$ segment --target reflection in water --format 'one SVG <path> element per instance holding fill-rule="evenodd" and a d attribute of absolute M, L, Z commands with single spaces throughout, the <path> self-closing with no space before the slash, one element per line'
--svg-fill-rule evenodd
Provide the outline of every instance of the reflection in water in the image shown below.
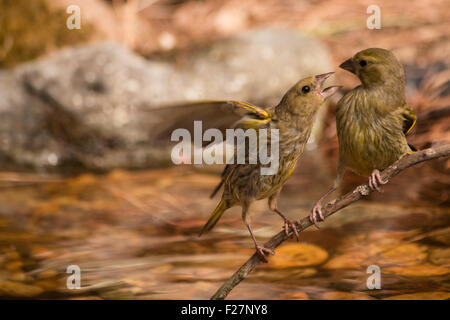
<path fill-rule="evenodd" d="M 251 241 L 241 220 L 238 207 L 227 213 L 213 232 L 199 238 L 197 234 L 218 199 L 208 200 L 208 194 L 217 182 L 217 175 L 194 172 L 179 168 L 140 172 L 113 172 L 107 175 L 83 175 L 68 179 L 35 178 L 23 183 L 1 185 L 0 204 L 0 297 L 119 299 L 206 299 L 253 253 Z M 279 248 L 268 264 L 258 266 L 229 296 L 235 299 L 429 299 L 449 299 L 450 248 L 449 208 L 432 206 L 425 203 L 414 205 L 362 201 L 328 219 L 320 230 L 309 229 L 301 234 L 301 243 L 289 241 Z M 281 209 L 293 218 L 306 216 L 312 203 L 321 192 L 321 188 L 305 188 L 308 184 L 298 175 L 286 186 L 280 201 Z M 283 221 L 267 210 L 266 202 L 257 203 L 254 221 L 257 238 L 265 240 L 280 230 Z M 382 271 L 381 290 L 367 290 L 368 265 L 378 265 Z M 81 290 L 66 289 L 68 265 L 79 265 L 81 269 Z"/>

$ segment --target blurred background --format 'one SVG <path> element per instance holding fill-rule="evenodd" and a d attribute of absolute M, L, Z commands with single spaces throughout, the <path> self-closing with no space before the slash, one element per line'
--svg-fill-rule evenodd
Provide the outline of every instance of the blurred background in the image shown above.
<path fill-rule="evenodd" d="M 281 194 L 279 209 L 295 220 L 308 215 L 313 203 L 330 187 L 336 171 L 337 147 L 334 108 L 340 97 L 359 83 L 355 76 L 336 67 L 358 51 L 372 46 L 391 49 L 405 67 L 407 82 L 407 100 L 418 116 L 417 125 L 407 140 L 419 149 L 450 142 L 450 8 L 447 0 L 421 1 L 277 0 L 127 0 L 0 0 L 0 298 L 115 299 L 207 299 L 253 252 L 253 245 L 237 208 L 228 211 L 213 231 L 199 239 L 197 235 L 219 200 L 207 198 L 220 179 L 221 166 L 186 165 L 174 166 L 170 159 L 170 134 L 176 128 L 190 128 L 194 120 L 203 120 L 204 127 L 228 128 L 236 121 L 238 115 L 210 106 L 191 106 L 183 103 L 205 99 L 239 99 L 264 107 L 273 106 L 296 81 L 310 75 L 333 71 L 337 72 L 331 81 L 344 87 L 320 113 L 307 150 Z M 439 159 L 410 168 L 383 187 L 384 193 L 372 195 L 326 220 L 321 230 L 309 229 L 301 234 L 301 244 L 290 240 L 281 246 L 267 264 L 259 267 L 229 295 L 236 299 L 450 299 L 450 251 L 450 159 Z M 253 221 L 256 237 L 263 242 L 281 230 L 282 220 L 268 211 L 265 200 L 257 203 Z M 368 265 L 379 265 L 382 275 L 381 290 L 369 290 L 366 285 Z M 78 265 L 81 270 L 81 290 L 69 290 L 66 285 L 68 265 Z M 382 29 L 367 29 L 368 5 L 379 5 Z M 348 173 L 341 192 L 349 191 L 367 179 Z M 74 22 L 71 4 L 79 7 L 81 28 L 68 29 L 67 22 Z"/>

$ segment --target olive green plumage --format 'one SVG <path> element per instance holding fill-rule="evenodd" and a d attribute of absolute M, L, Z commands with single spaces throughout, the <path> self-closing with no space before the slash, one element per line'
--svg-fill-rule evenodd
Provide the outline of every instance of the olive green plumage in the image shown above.
<path fill-rule="evenodd" d="M 408 144 L 405 136 L 412 128 L 416 121 L 416 116 L 405 100 L 405 78 L 403 68 L 394 55 L 388 50 L 377 48 L 370 48 L 357 53 L 339 66 L 357 75 L 362 83 L 342 97 L 336 106 L 336 122 L 339 145 L 339 153 L 338 172 L 333 186 L 317 201 L 312 209 L 310 217 L 311 221 L 318 227 L 317 221 L 323 221 L 322 208 L 321 202 L 340 185 L 344 171 L 348 169 L 362 176 L 369 176 L 369 187 L 380 191 L 379 184 L 384 184 L 379 171 L 384 169 L 413 149 Z"/>
<path fill-rule="evenodd" d="M 339 143 L 339 166 L 349 169 L 363 176 L 369 176 L 374 169 L 382 170 L 397 160 L 403 155 L 411 150 L 407 142 L 405 135 L 414 125 L 416 118 L 415 114 L 405 101 L 405 80 L 403 68 L 396 58 L 390 51 L 377 48 L 370 48 L 356 54 L 347 65 L 348 70 L 354 72 L 360 79 L 362 84 L 349 92 L 338 102 L 336 110 L 336 121 Z"/>
<path fill-rule="evenodd" d="M 249 215 L 251 205 L 256 200 L 268 198 L 270 209 L 280 215 L 285 221 L 286 233 L 290 227 L 294 229 L 294 223 L 286 218 L 278 210 L 276 205 L 277 199 L 283 185 L 292 173 L 298 160 L 301 155 L 310 136 L 315 116 L 324 99 L 337 91 L 337 87 L 331 87 L 322 91 L 320 85 L 330 74 L 314 76 L 301 80 L 288 91 L 277 106 L 266 110 L 245 103 L 233 101 L 231 104 L 245 109 L 251 112 L 251 115 L 240 120 L 237 124 L 237 128 L 250 129 L 279 129 L 279 162 L 278 171 L 271 175 L 262 175 L 260 170 L 264 165 L 259 162 L 255 164 L 248 164 L 248 153 L 246 153 L 246 164 L 230 164 L 226 166 L 222 174 L 222 180 L 218 187 L 214 190 L 213 195 L 223 186 L 223 194 L 219 204 L 208 221 L 203 228 L 201 233 L 212 229 L 226 210 L 231 207 L 238 205 L 242 206 L 242 217 L 247 226 L 254 241 L 258 253 L 265 260 L 264 254 L 269 251 L 265 248 L 258 246 L 251 229 Z M 268 149 L 270 154 L 271 135 L 267 140 Z"/>

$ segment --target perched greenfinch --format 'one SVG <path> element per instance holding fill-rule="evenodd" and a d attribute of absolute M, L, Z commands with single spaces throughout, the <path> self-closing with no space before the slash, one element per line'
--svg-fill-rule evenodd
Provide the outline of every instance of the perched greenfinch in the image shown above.
<path fill-rule="evenodd" d="M 293 172 L 297 162 L 302 153 L 311 133 L 316 113 L 324 100 L 336 92 L 339 87 L 332 86 L 322 90 L 321 85 L 333 72 L 306 78 L 295 84 L 284 96 L 278 105 L 266 110 L 246 103 L 231 101 L 232 105 L 245 109 L 250 112 L 250 116 L 245 117 L 238 123 L 237 127 L 245 129 L 251 128 L 256 129 L 264 128 L 271 129 L 278 129 L 279 163 L 278 169 L 274 174 L 266 175 L 261 174 L 262 163 L 227 164 L 222 174 L 222 180 L 211 196 L 212 198 L 223 185 L 223 192 L 221 200 L 202 230 L 200 234 L 212 229 L 227 209 L 238 205 L 242 207 L 242 217 L 252 237 L 257 253 L 263 261 L 267 261 L 265 254 L 274 252 L 258 244 L 250 225 L 250 213 L 254 201 L 268 198 L 269 209 L 278 214 L 284 221 L 284 227 L 286 234 L 292 229 L 298 240 L 298 235 L 294 221 L 289 219 L 277 209 L 277 200 L 283 185 Z M 272 136 L 267 136 L 267 143 L 270 144 Z"/>
<path fill-rule="evenodd" d="M 390 51 L 378 48 L 370 48 L 359 52 L 341 64 L 340 67 L 357 75 L 362 83 L 341 98 L 336 107 L 336 122 L 339 145 L 339 158 L 336 178 L 333 185 L 326 194 L 317 201 L 311 212 L 310 219 L 318 227 L 318 220 L 323 221 L 321 201 L 340 185 L 344 172 L 348 169 L 362 176 L 369 176 L 369 185 L 372 190 L 380 191 L 379 184 L 388 183 L 381 179 L 380 172 L 407 153 L 416 149 L 407 143 L 406 134 L 412 129 L 416 122 L 416 115 L 405 100 L 405 79 L 403 67 Z"/>

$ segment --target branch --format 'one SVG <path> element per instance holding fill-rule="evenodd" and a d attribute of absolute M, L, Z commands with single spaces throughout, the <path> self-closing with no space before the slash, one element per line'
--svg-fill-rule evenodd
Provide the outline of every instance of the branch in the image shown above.
<path fill-rule="evenodd" d="M 406 155 L 381 172 L 381 176 L 384 181 L 387 181 L 409 167 L 425 161 L 434 159 L 450 155 L 450 144 L 443 145 L 409 154 Z M 245 279 L 250 272 L 262 261 L 256 253 L 255 253 L 223 284 L 211 298 L 213 300 L 221 300 L 225 299 L 232 289 Z M 372 191 L 367 184 L 363 184 L 343 196 L 328 203 L 321 211 L 326 219 L 329 216 L 366 196 L 368 196 Z M 267 248 L 273 250 L 293 235 L 291 230 L 287 236 L 283 229 L 263 245 Z M 298 233 L 313 225 L 308 216 L 302 219 L 297 226 Z"/>

